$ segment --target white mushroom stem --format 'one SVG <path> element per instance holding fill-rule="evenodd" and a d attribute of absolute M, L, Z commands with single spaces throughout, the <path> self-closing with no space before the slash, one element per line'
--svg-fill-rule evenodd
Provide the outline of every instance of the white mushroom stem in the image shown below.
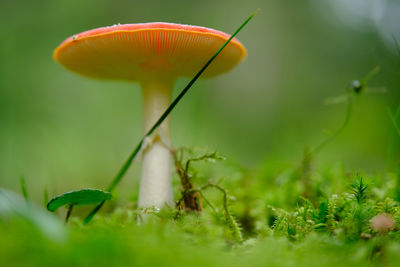
<path fill-rule="evenodd" d="M 171 174 L 171 154 L 169 149 L 170 143 L 169 118 L 166 119 L 151 136 L 146 140 L 142 149 L 143 157 L 138 206 L 141 207 L 152 207 L 161 208 L 168 204 L 172 208 L 174 204 L 173 200 Z M 153 79 L 147 79 L 141 82 L 142 91 L 144 102 L 144 130 L 146 134 L 170 104 L 174 80 L 155 78 Z"/>

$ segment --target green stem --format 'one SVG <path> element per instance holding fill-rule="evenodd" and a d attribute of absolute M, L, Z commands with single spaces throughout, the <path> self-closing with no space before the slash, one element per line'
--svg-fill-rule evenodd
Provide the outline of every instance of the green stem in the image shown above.
<path fill-rule="evenodd" d="M 71 203 L 69 206 L 68 204 L 68 208 L 65 220 L 65 224 L 67 224 L 70 217 L 72 213 L 73 207 L 73 206 Z"/>
<path fill-rule="evenodd" d="M 26 202 L 29 203 L 29 197 L 27 189 L 25 180 L 23 176 L 21 176 L 20 179 L 20 184 L 22 193 Z"/>
<path fill-rule="evenodd" d="M 349 91 L 348 96 L 347 107 L 345 119 L 344 119 L 343 123 L 339 129 L 332 135 L 326 139 L 309 152 L 307 156 L 310 156 L 318 152 L 327 145 L 337 138 L 344 130 L 348 125 L 351 117 L 353 108 L 352 97 L 351 93 Z"/>
<path fill-rule="evenodd" d="M 396 121 L 396 119 L 391 110 L 388 106 L 387 109 L 387 111 L 394 128 L 398 136 L 400 137 L 400 130 L 399 126 Z M 398 111 L 400 110 L 400 106 L 399 105 Z"/>
<path fill-rule="evenodd" d="M 208 183 L 200 188 L 200 192 L 205 189 L 211 187 L 212 187 L 220 191 L 223 195 L 223 205 L 225 213 L 225 216 L 234 237 L 237 242 L 242 243 L 243 239 L 241 231 L 238 224 L 237 223 L 231 214 L 229 210 L 228 203 L 228 194 L 226 189 L 218 185 L 219 184 Z"/>

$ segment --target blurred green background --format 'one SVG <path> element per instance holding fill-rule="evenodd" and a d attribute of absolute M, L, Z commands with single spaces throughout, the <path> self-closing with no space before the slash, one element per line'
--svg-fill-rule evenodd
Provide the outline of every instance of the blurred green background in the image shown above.
<path fill-rule="evenodd" d="M 343 122 L 346 105 L 324 105 L 325 98 L 343 94 L 350 80 L 361 78 L 378 65 L 383 69 L 370 83 L 371 87 L 386 87 L 386 94 L 365 94 L 355 102 L 354 113 L 349 126 L 341 136 L 318 156 L 318 164 L 334 164 L 341 161 L 349 169 L 376 172 L 391 168 L 388 159 L 390 138 L 392 129 L 386 107 L 397 108 L 400 96 L 400 59 L 394 45 L 392 34 L 400 40 L 400 3 L 394 0 L 378 1 L 369 0 L 237 1 L 220 0 L 186 1 L 172 0 L 168 1 L 88 0 L 52 1 L 48 0 L 24 1 L 17 0 L 0 2 L 0 186 L 15 189 L 19 187 L 18 177 L 24 175 L 33 198 L 40 200 L 46 185 L 51 195 L 83 187 L 104 188 L 142 136 L 142 107 L 140 91 L 137 84 L 93 80 L 71 73 L 52 60 L 52 53 L 55 47 L 68 36 L 93 28 L 115 24 L 161 21 L 205 26 L 232 33 L 248 15 L 258 8 L 262 11 L 238 36 L 249 52 L 247 60 L 224 76 L 198 82 L 172 113 L 172 137 L 175 145 L 207 147 L 217 150 L 231 160 L 249 168 L 259 168 L 299 164 L 305 147 L 316 145 L 327 136 L 324 130 L 334 131 Z M 127 196 L 137 191 L 139 164 L 135 163 L 120 187 Z M 174 93 L 183 88 L 187 80 L 178 80 Z"/>

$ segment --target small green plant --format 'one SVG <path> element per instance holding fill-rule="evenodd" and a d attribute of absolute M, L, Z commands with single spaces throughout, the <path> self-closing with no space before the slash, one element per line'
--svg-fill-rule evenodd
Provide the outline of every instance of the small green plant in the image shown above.
<path fill-rule="evenodd" d="M 172 151 L 176 171 L 180 179 L 181 187 L 181 191 L 182 197 L 177 201 L 176 205 L 178 209 L 182 209 L 188 211 L 202 211 L 203 207 L 201 193 L 195 190 L 194 181 L 192 180 L 196 179 L 195 174 L 191 170 L 191 164 L 194 162 L 203 161 L 207 161 L 224 160 L 224 158 L 220 156 L 215 152 L 208 153 L 198 156 L 192 156 L 184 159 L 185 153 L 193 154 L 193 150 L 186 148 L 180 148 L 180 149 Z"/>
<path fill-rule="evenodd" d="M 74 206 L 81 205 L 86 205 L 95 204 L 111 199 L 111 195 L 109 192 L 105 192 L 101 190 L 93 189 L 80 189 L 82 190 L 71 191 L 57 196 L 51 199 L 47 204 L 47 209 L 52 212 L 63 206 L 67 206 L 67 214 L 64 222 L 68 222 Z"/>
<path fill-rule="evenodd" d="M 243 238 L 241 228 L 239 224 L 231 213 L 229 209 L 228 198 L 228 193 L 226 189 L 221 186 L 217 183 L 216 184 L 212 183 L 207 183 L 197 190 L 200 192 L 208 188 L 214 188 L 220 191 L 223 195 L 223 206 L 225 218 L 225 222 L 230 230 L 231 236 L 231 238 L 234 242 L 241 243 L 244 241 Z M 214 209 L 216 212 L 215 208 Z"/>
<path fill-rule="evenodd" d="M 368 82 L 380 72 L 380 66 L 376 66 L 360 80 L 353 80 L 345 88 L 347 94 L 325 100 L 327 104 L 336 104 L 345 103 L 347 104 L 345 117 L 340 127 L 312 149 L 305 147 L 304 154 L 302 160 L 301 165 L 298 169 L 302 183 L 304 187 L 303 194 L 304 197 L 317 197 L 315 196 L 311 196 L 312 189 L 311 187 L 312 165 L 315 155 L 339 137 L 348 126 L 350 122 L 353 111 L 353 106 L 354 98 L 358 97 L 367 92 L 385 92 L 386 88 L 370 88 Z M 390 110 L 389 109 L 389 114 L 396 128 L 397 127 L 395 122 L 398 118 L 394 118 Z M 396 130 L 400 133 L 400 130 Z"/>
<path fill-rule="evenodd" d="M 372 88 L 368 87 L 368 82 L 380 72 L 380 66 L 376 66 L 376 67 L 360 80 L 354 80 L 349 83 L 346 88 L 346 94 L 344 95 L 328 99 L 326 101 L 327 104 L 339 104 L 344 102 L 347 103 L 347 107 L 344 121 L 340 127 L 326 139 L 312 149 L 308 154 L 314 154 L 318 152 L 337 138 L 347 127 L 350 121 L 352 115 L 353 107 L 353 98 L 359 96 L 365 92 L 372 91 L 381 92 L 385 92 L 385 88 Z"/>
<path fill-rule="evenodd" d="M 204 191 L 209 188 L 213 188 L 222 193 L 223 199 L 222 203 L 223 205 L 224 223 L 229 230 L 229 239 L 237 243 L 243 243 L 243 238 L 240 226 L 229 210 L 228 195 L 228 191 L 221 185 L 222 179 L 216 183 L 209 182 L 201 186 L 195 186 L 194 181 L 196 179 L 195 172 L 190 165 L 194 162 L 224 160 L 225 158 L 221 156 L 216 152 L 207 153 L 197 156 L 192 156 L 194 153 L 194 149 L 183 148 L 173 151 L 174 160 L 177 173 L 180 179 L 181 187 L 181 198 L 176 203 L 176 208 L 179 210 L 184 210 L 187 212 L 192 212 L 194 211 L 199 212 L 203 211 L 202 199 L 205 201 L 215 214 L 219 213 L 218 209 L 204 195 Z M 185 153 L 190 155 L 185 158 Z"/>
<path fill-rule="evenodd" d="M 351 185 L 351 189 L 352 193 L 358 204 L 363 204 L 367 198 L 368 197 L 367 194 L 368 184 L 367 186 L 364 182 L 363 184 L 363 179 L 361 176 L 358 181 L 353 182 Z"/>

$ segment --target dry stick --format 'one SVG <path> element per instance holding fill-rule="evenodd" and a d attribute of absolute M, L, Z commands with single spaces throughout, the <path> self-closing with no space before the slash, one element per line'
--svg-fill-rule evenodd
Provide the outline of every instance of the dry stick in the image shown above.
<path fill-rule="evenodd" d="M 125 174 L 129 168 L 132 162 L 140 150 L 145 138 L 152 134 L 155 130 L 166 118 L 191 87 L 195 82 L 211 63 L 220 53 L 226 46 L 242 29 L 253 17 L 257 14 L 258 10 L 247 18 L 237 30 L 231 36 L 222 46 L 209 60 L 200 70 L 181 92 L 175 99 L 171 104 L 165 111 L 153 126 L 143 137 L 137 146 L 129 157 L 124 164 L 107 189 L 110 193 L 118 184 Z M 105 200 L 98 205 L 92 211 L 84 220 L 84 224 L 88 224 L 97 212 L 98 212 L 105 202 Z"/>

